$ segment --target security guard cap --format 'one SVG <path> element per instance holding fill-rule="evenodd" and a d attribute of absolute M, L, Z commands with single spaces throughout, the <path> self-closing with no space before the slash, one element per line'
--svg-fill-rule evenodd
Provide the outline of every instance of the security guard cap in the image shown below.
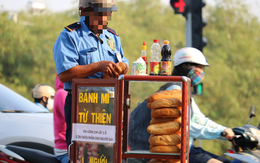
<path fill-rule="evenodd" d="M 114 0 L 79 0 L 79 9 L 83 7 L 84 8 L 90 7 L 94 8 L 94 11 L 97 12 L 107 12 L 116 11 L 118 10 Z"/>

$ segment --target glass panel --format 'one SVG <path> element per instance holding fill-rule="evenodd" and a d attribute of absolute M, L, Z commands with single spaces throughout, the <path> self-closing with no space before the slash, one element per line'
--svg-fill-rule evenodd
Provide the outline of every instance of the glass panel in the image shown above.
<path fill-rule="evenodd" d="M 113 163 L 113 143 L 103 143 L 109 140 L 107 138 L 107 132 L 106 127 L 114 126 L 114 102 L 115 104 L 114 95 L 114 87 L 78 87 L 77 102 L 78 111 L 77 124 L 85 124 L 84 127 L 87 130 L 83 130 L 91 136 L 85 137 L 88 141 L 76 141 L 77 146 L 76 163 L 91 163 L 100 162 Z M 95 125 L 97 125 L 96 129 L 91 128 L 89 127 Z M 102 130 L 100 129 L 100 125 L 104 125 Z M 115 139 L 115 133 L 114 136 Z"/>
<path fill-rule="evenodd" d="M 177 89 L 182 90 L 182 82 L 174 82 L 170 83 L 157 81 L 150 82 L 132 81 L 131 80 L 130 85 L 131 103 L 129 111 L 128 120 L 129 121 L 128 126 L 128 149 L 127 154 L 151 154 L 156 155 L 160 154 L 167 155 L 180 155 L 180 144 L 179 142 L 175 145 L 172 144 L 168 145 L 168 143 L 156 142 L 159 144 L 148 142 L 151 135 L 147 130 L 148 126 L 155 122 L 150 120 L 159 120 L 154 123 L 167 123 L 162 121 L 168 120 L 166 122 L 177 122 L 180 128 L 181 117 L 171 114 L 165 113 L 165 111 L 170 111 L 168 112 L 174 113 L 171 111 L 177 111 L 175 112 L 181 114 L 181 106 L 177 107 L 165 107 L 157 109 L 151 109 L 146 105 L 149 105 L 146 100 L 148 96 L 154 93 L 159 90 L 172 89 Z M 156 136 L 166 136 L 176 134 L 175 137 L 180 142 L 181 138 L 180 135 L 180 129 L 176 129 L 178 130 L 165 135 L 161 134 L 157 134 Z M 158 149 L 162 152 L 150 152 L 150 148 Z M 174 150 L 179 151 L 175 153 L 173 152 L 167 152 L 167 150 Z M 158 115 L 160 111 L 162 114 Z M 151 136 L 155 136 L 154 134 Z M 139 91 L 144 90 L 146 91 Z M 158 147 L 163 146 L 165 147 Z"/>

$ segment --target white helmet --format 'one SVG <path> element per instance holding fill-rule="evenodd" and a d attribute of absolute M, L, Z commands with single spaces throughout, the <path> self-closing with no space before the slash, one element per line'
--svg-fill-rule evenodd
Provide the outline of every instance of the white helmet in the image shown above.
<path fill-rule="evenodd" d="M 33 91 L 33 95 L 32 93 L 33 98 L 38 99 L 43 98 L 41 97 L 46 96 L 48 98 L 54 97 L 55 93 L 55 91 L 50 85 L 44 84 L 38 84 L 34 87 Z"/>
<path fill-rule="evenodd" d="M 199 64 L 204 66 L 208 66 L 209 64 L 207 62 L 205 57 L 201 51 L 195 48 L 191 47 L 184 47 L 186 48 L 182 48 L 177 51 L 174 56 L 174 66 L 177 66 L 183 63 L 187 62 Z"/>
<path fill-rule="evenodd" d="M 83 7 L 84 8 L 91 7 L 97 10 L 97 12 L 107 12 L 116 11 L 118 10 L 116 5 L 114 1 L 115 0 L 79 0 L 79 9 Z"/>

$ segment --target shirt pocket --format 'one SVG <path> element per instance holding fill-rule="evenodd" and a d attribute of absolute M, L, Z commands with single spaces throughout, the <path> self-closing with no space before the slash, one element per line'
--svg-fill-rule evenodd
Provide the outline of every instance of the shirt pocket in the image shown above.
<path fill-rule="evenodd" d="M 119 62 L 118 61 L 117 57 L 116 56 L 116 52 L 110 49 L 107 50 L 108 55 L 105 56 L 105 60 L 112 61 L 115 63 Z"/>
<path fill-rule="evenodd" d="M 80 60 L 79 61 L 80 65 L 84 65 L 96 62 L 100 61 L 99 60 L 99 55 L 98 51 L 96 47 L 92 47 L 90 48 L 84 49 L 80 51 L 79 52 L 80 58 L 79 56 Z"/>

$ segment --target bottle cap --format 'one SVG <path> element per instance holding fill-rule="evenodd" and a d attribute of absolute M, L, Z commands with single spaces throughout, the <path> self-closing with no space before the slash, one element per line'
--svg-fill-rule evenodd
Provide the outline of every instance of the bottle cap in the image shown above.
<path fill-rule="evenodd" d="M 154 42 L 155 43 L 159 43 L 159 40 L 158 39 L 154 39 L 153 43 Z"/>
<path fill-rule="evenodd" d="M 169 45 L 169 41 L 168 40 L 164 40 L 164 44 L 165 44 Z"/>
<path fill-rule="evenodd" d="M 145 45 L 145 41 L 144 41 L 142 46 L 142 50 L 146 50 L 147 48 L 146 43 Z"/>

